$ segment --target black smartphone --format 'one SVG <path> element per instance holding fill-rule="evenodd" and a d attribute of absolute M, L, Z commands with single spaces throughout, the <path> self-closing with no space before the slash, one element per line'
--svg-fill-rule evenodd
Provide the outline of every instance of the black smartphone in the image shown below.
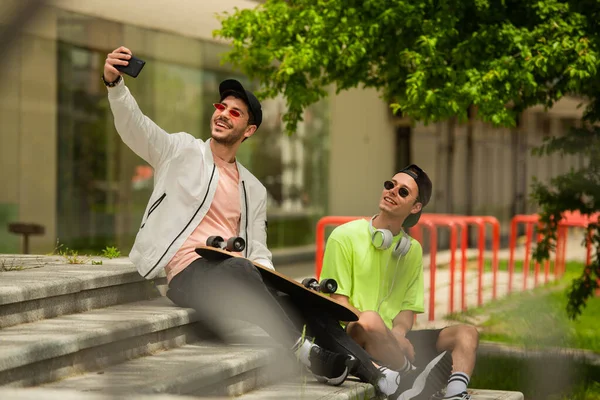
<path fill-rule="evenodd" d="M 138 58 L 132 55 L 131 56 L 130 60 L 126 60 L 130 63 L 126 66 L 119 65 L 115 65 L 116 69 L 130 76 L 135 78 L 138 76 L 145 64 L 145 61 Z"/>

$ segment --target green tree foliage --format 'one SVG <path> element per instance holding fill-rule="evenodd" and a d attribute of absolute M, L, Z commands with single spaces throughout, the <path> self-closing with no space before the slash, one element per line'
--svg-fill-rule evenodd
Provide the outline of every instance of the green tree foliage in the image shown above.
<path fill-rule="evenodd" d="M 587 166 L 579 170 L 572 170 L 570 173 L 555 177 L 548 186 L 534 180 L 533 197 L 540 207 L 540 217 L 542 224 L 543 239 L 538 245 L 535 254 L 536 259 L 540 260 L 547 259 L 555 246 L 558 226 L 564 211 L 578 211 L 583 215 L 592 215 L 600 210 L 600 128 L 592 126 L 582 128 L 572 129 L 568 135 L 561 137 L 548 138 L 543 146 L 535 150 L 535 154 L 542 155 L 554 153 L 564 154 L 583 154 L 589 161 Z M 569 316 L 574 319 L 582 312 L 588 298 L 593 295 L 598 286 L 598 281 L 600 277 L 600 234 L 598 230 L 598 219 L 589 225 L 585 237 L 585 245 L 590 241 L 594 251 L 590 265 L 586 266 L 580 277 L 574 280 L 569 291 L 569 300 L 567 304 L 567 311 Z M 584 119 L 595 120 L 594 115 L 587 115 Z"/>
<path fill-rule="evenodd" d="M 497 126 L 515 126 L 518 115 L 526 108 L 540 104 L 549 107 L 565 95 L 579 96 L 589 102 L 581 128 L 566 137 L 549 139 L 538 153 L 586 151 L 590 159 L 589 167 L 555 179 L 548 187 L 536 182 L 534 196 L 540 205 L 542 218 L 547 224 L 546 239 L 535 254 L 542 259 L 554 243 L 556 224 L 563 210 L 578 210 L 587 213 L 600 209 L 596 202 L 599 183 L 597 161 L 598 130 L 589 128 L 599 121 L 600 109 L 596 94 L 600 92 L 598 73 L 600 2 L 596 0 L 439 0 L 268 0 L 254 9 L 239 10 L 222 16 L 222 26 L 214 35 L 231 40 L 233 47 L 225 59 L 262 84 L 261 97 L 283 95 L 287 104 L 287 112 L 284 116 L 289 134 L 295 130 L 304 109 L 326 95 L 332 85 L 339 91 L 360 86 L 377 89 L 394 110 L 426 123 L 441 121 L 453 117 L 466 120 L 468 107 L 476 106 L 478 118 Z M 592 275 L 581 284 L 575 283 L 570 298 L 578 297 L 580 302 L 570 303 L 569 315 L 576 316 L 595 282 Z M 598 273 L 598 260 L 596 256 L 591 274 Z"/>

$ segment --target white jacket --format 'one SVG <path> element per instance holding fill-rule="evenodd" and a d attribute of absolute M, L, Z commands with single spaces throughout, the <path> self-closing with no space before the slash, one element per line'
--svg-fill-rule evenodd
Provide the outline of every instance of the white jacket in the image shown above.
<path fill-rule="evenodd" d="M 108 96 L 116 128 L 124 143 L 154 168 L 154 189 L 147 206 L 133 247 L 129 256 L 143 278 L 152 279 L 160 273 L 204 217 L 209 209 L 217 187 L 219 173 L 214 163 L 209 141 L 203 141 L 183 132 L 168 134 L 142 113 L 122 78 L 118 85 L 109 89 Z M 266 245 L 266 188 L 245 168 L 238 161 L 237 166 L 240 175 L 241 217 L 238 235 L 246 240 L 244 256 L 265 266 L 273 269 L 272 256 Z"/>

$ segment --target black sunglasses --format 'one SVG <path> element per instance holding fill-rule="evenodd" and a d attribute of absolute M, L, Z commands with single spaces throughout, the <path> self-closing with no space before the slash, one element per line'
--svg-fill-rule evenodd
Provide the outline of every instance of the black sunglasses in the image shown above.
<path fill-rule="evenodd" d="M 410 193 L 407 188 L 402 186 L 398 189 L 398 193 L 400 197 L 404 198 L 409 197 Z M 384 188 L 387 190 L 393 190 L 396 185 L 391 181 L 385 181 L 384 184 Z M 418 201 L 418 196 L 417 199 Z"/>

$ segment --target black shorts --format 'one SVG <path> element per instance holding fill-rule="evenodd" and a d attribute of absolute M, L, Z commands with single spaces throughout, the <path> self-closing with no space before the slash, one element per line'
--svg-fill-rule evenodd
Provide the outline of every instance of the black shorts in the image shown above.
<path fill-rule="evenodd" d="M 415 353 L 415 360 L 412 364 L 419 368 L 423 368 L 440 353 L 437 349 L 436 344 L 439 336 L 442 329 L 424 329 L 422 330 L 409 331 L 406 335 L 406 337 L 414 347 Z"/>
<path fill-rule="evenodd" d="M 406 334 L 406 338 L 410 341 L 415 351 L 415 359 L 413 365 L 419 368 L 423 368 L 432 360 L 439 355 L 436 344 L 442 329 L 427 329 L 410 331 Z M 385 365 L 380 361 L 372 357 L 371 358 L 374 362 L 380 365 Z M 343 329 L 347 330 L 347 326 Z"/>

